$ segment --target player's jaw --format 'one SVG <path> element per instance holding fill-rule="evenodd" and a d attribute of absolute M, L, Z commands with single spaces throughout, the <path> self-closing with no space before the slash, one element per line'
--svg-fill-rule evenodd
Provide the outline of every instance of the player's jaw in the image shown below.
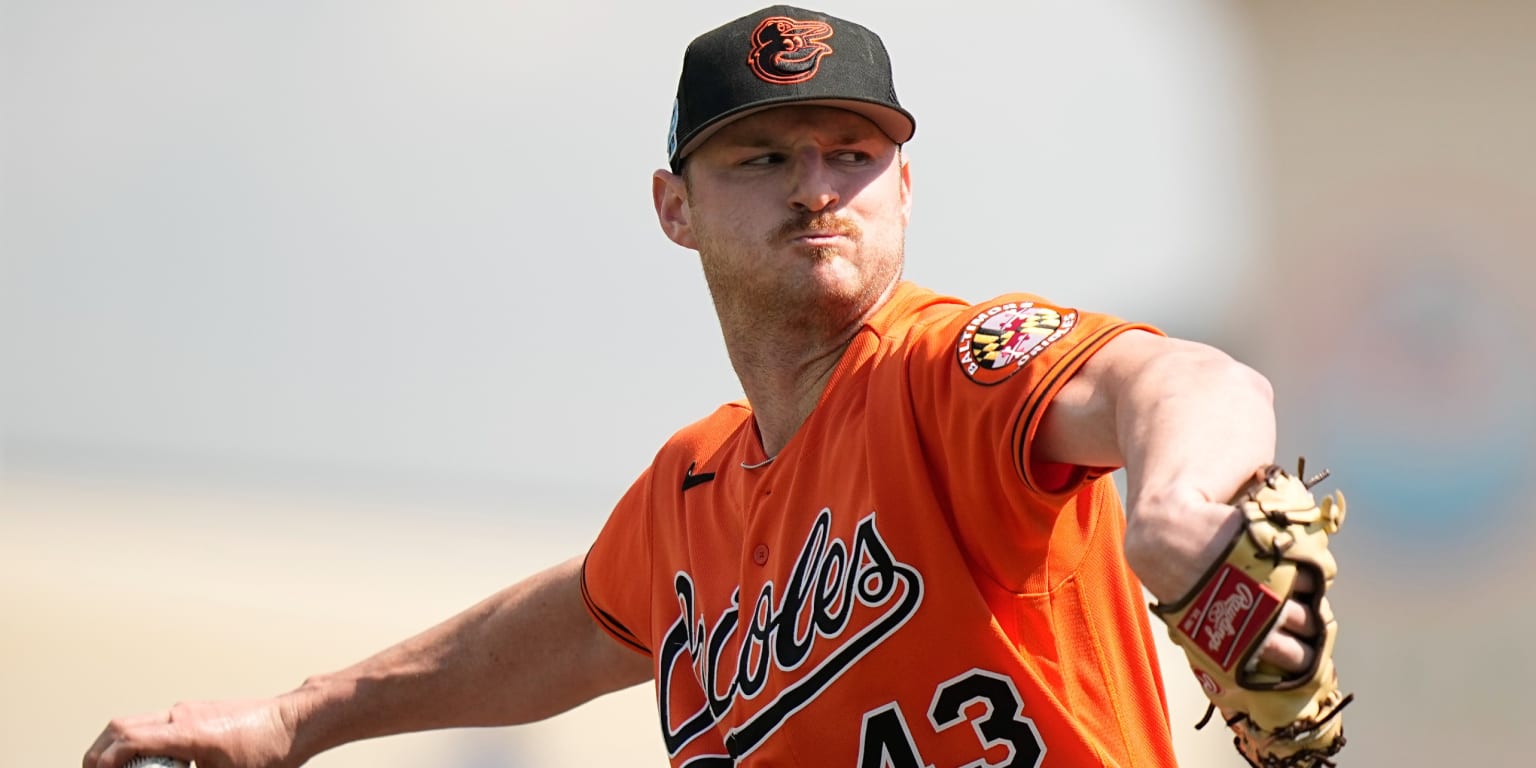
<path fill-rule="evenodd" d="M 761 329 L 772 326 L 816 336 L 840 336 L 865 318 L 899 277 L 903 259 L 898 245 L 895 251 L 868 247 L 858 231 L 833 233 L 798 233 L 787 238 L 771 238 L 774 244 L 739 258 L 714 258 L 705 250 L 700 250 L 706 282 L 723 319 L 738 319 Z"/>

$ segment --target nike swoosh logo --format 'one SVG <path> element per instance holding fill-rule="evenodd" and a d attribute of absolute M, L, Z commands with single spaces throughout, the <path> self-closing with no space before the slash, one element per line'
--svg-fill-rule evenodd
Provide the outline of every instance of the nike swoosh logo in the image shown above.
<path fill-rule="evenodd" d="M 696 462 L 692 462 L 686 470 L 681 486 L 681 490 L 685 492 L 691 488 L 707 483 L 715 479 L 716 473 L 711 472 L 694 474 Z"/>

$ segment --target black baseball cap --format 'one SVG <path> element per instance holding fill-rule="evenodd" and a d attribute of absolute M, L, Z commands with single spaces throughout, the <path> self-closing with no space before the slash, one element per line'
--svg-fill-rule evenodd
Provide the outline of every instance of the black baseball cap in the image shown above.
<path fill-rule="evenodd" d="M 686 49 L 668 139 L 669 163 L 676 173 L 683 158 L 719 129 L 734 120 L 768 108 L 790 104 L 821 104 L 849 110 L 865 116 L 898 144 L 907 142 L 915 131 L 915 118 L 897 102 L 889 57 L 879 36 L 859 24 L 814 11 L 779 4 L 742 17 L 695 38 Z"/>

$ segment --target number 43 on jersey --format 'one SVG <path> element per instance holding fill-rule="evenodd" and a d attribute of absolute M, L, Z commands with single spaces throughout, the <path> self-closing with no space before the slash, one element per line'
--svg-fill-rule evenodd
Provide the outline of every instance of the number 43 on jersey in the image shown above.
<path fill-rule="evenodd" d="M 979 741 L 979 752 L 984 753 L 994 747 L 1006 747 L 1007 753 L 999 762 L 992 762 L 982 758 L 956 768 L 1037 768 L 1046 751 L 1033 720 L 1023 716 L 1023 702 L 1011 679 L 986 670 L 974 669 L 937 687 L 928 715 L 935 733 L 969 721 Z M 893 702 L 865 713 L 861 727 L 861 745 L 858 768 L 933 768 L 919 754 L 906 719 L 897 702 Z M 965 709 L 978 702 L 985 706 L 977 716 L 967 719 Z"/>

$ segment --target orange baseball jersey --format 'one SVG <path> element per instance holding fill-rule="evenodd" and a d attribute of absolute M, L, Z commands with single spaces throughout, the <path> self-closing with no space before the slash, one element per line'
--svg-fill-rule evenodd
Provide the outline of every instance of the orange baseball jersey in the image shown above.
<path fill-rule="evenodd" d="M 675 435 L 620 501 L 586 558 L 582 588 L 591 613 L 615 638 L 653 659 L 660 727 L 674 767 L 802 765 L 877 768 L 988 766 L 1173 766 L 1164 696 L 1140 585 L 1122 559 L 1123 513 L 1108 470 L 1040 463 L 1029 452 L 1042 411 L 1070 376 L 1109 339 L 1138 325 L 1048 304 L 1029 295 L 1007 295 L 973 307 L 905 282 L 852 341 L 815 410 L 776 457 L 765 456 L 747 403 L 730 403 Z"/>

